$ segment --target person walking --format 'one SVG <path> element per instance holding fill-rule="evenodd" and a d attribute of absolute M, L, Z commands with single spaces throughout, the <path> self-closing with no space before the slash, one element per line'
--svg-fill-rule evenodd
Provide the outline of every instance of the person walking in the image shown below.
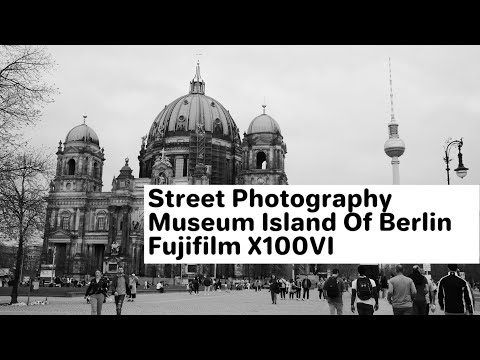
<path fill-rule="evenodd" d="M 428 283 L 428 293 L 426 296 L 427 305 L 425 311 L 425 315 L 429 315 L 430 310 L 434 313 L 436 309 L 435 301 L 436 299 L 436 287 L 435 282 L 431 279 L 427 279 Z"/>
<path fill-rule="evenodd" d="M 339 271 L 336 267 L 332 271 L 332 275 L 325 281 L 324 288 L 328 304 L 329 305 L 330 315 L 335 315 L 335 311 L 337 315 L 343 315 L 343 293 L 345 290 L 345 285 L 343 281 L 339 276 Z"/>
<path fill-rule="evenodd" d="M 303 294 L 302 301 L 306 300 L 305 299 L 305 295 L 307 295 L 307 300 L 309 300 L 309 292 L 311 285 L 311 281 L 308 277 L 308 275 L 304 278 L 302 282 Z"/>
<path fill-rule="evenodd" d="M 296 297 L 297 301 L 300 301 L 301 293 L 302 283 L 299 277 L 297 276 L 295 281 Z"/>
<path fill-rule="evenodd" d="M 416 292 L 416 288 L 412 279 L 403 275 L 403 266 L 399 264 L 400 265 L 396 265 L 396 271 L 397 275 L 389 280 L 389 287 L 387 296 L 387 300 L 392 306 L 394 316 L 395 315 L 413 315 L 413 299 L 415 299 Z"/>
<path fill-rule="evenodd" d="M 355 313 L 355 301 L 357 306 L 358 315 L 373 315 L 375 310 L 376 312 L 379 308 L 378 299 L 378 293 L 377 289 L 376 282 L 366 276 L 366 269 L 364 265 L 360 265 L 358 268 L 358 278 L 352 282 L 351 305 L 351 309 L 352 313 Z"/>
<path fill-rule="evenodd" d="M 199 295 L 199 281 L 198 276 L 195 276 L 192 282 L 193 284 L 193 290 L 195 294 L 195 295 Z"/>
<path fill-rule="evenodd" d="M 380 279 L 381 293 L 382 294 L 381 297 L 382 299 L 386 298 L 388 290 L 388 281 L 386 276 L 384 275 L 382 275 Z"/>
<path fill-rule="evenodd" d="M 280 291 L 281 299 L 286 300 L 286 290 L 287 284 L 286 286 L 286 281 L 282 276 L 279 281 L 280 285 Z"/>
<path fill-rule="evenodd" d="M 296 287 L 293 279 L 290 279 L 289 284 L 289 299 L 292 300 L 294 299 L 294 296 L 296 292 Z"/>
<path fill-rule="evenodd" d="M 116 306 L 116 314 L 121 315 L 122 308 L 124 300 L 126 295 L 131 295 L 130 289 L 128 285 L 129 281 L 128 275 L 124 274 L 124 268 L 121 266 L 118 267 L 118 272 L 113 278 L 111 285 L 111 290 L 114 295 L 115 302 Z"/>
<path fill-rule="evenodd" d="M 347 280 L 344 276 L 342 279 L 345 285 L 345 291 L 348 292 L 349 292 L 349 279 Z"/>
<path fill-rule="evenodd" d="M 292 284 L 292 280 L 290 278 L 290 281 L 285 280 L 286 286 L 286 294 L 288 294 L 290 299 L 290 297 L 290 292 Z"/>
<path fill-rule="evenodd" d="M 208 276 L 204 279 L 204 296 L 207 295 L 211 294 L 210 293 L 212 281 Z"/>
<path fill-rule="evenodd" d="M 270 290 L 272 302 L 272 304 L 276 304 L 277 298 L 277 294 L 280 293 L 280 285 L 274 274 L 272 274 L 269 282 L 270 286 Z"/>
<path fill-rule="evenodd" d="M 438 281 L 438 300 L 440 308 L 444 313 L 446 315 L 463 315 L 467 314 L 472 315 L 474 314 L 472 293 L 470 286 L 466 280 L 459 276 L 456 272 L 458 268 L 456 264 L 448 264 L 449 273 Z"/>
<path fill-rule="evenodd" d="M 412 315 L 426 315 L 427 303 L 427 296 L 429 292 L 428 281 L 425 276 L 420 273 L 420 269 L 419 265 L 414 265 L 412 273 L 408 276 L 413 280 L 416 290 L 416 294 L 413 300 L 413 304 Z"/>
<path fill-rule="evenodd" d="M 89 302 L 91 305 L 91 315 L 101 315 L 102 307 L 104 300 L 108 295 L 108 288 L 107 284 L 105 280 L 102 276 L 102 272 L 99 270 L 95 270 L 95 276 L 90 282 L 88 286 L 84 297 L 85 299 L 89 298 Z"/>
<path fill-rule="evenodd" d="M 136 290 L 138 283 L 139 285 L 139 281 L 138 279 L 134 273 L 132 273 L 129 278 L 129 282 L 130 296 L 127 301 L 132 302 L 134 302 L 134 300 L 136 297 Z"/>
<path fill-rule="evenodd" d="M 322 300 L 322 295 L 324 292 L 324 285 L 325 281 L 324 280 L 321 276 L 317 284 L 317 288 L 319 293 L 319 299 Z"/>

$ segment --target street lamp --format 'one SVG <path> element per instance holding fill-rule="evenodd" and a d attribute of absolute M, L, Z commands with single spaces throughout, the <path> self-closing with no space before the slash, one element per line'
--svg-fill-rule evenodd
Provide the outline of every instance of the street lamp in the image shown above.
<path fill-rule="evenodd" d="M 446 142 L 444 162 L 445 161 L 447 165 L 446 172 L 447 170 L 447 184 L 450 185 L 450 180 L 449 173 L 450 169 L 449 167 L 449 163 L 452 159 L 450 157 L 450 151 L 452 147 L 457 147 L 459 152 L 458 155 L 459 163 L 458 167 L 454 170 L 459 178 L 464 178 L 467 174 L 468 167 L 467 169 L 463 164 L 462 159 L 463 156 L 461 152 L 461 148 L 463 145 L 463 137 L 459 140 L 452 140 L 449 137 Z"/>

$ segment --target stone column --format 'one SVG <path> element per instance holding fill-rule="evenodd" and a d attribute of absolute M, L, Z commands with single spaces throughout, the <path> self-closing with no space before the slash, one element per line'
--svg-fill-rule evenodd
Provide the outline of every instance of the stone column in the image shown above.
<path fill-rule="evenodd" d="M 117 210 L 116 206 L 110 206 L 108 207 L 109 215 L 109 232 L 108 239 L 107 252 L 110 253 L 111 251 L 111 245 L 114 240 L 115 242 L 116 230 L 116 210 Z"/>
<path fill-rule="evenodd" d="M 99 176 L 98 180 L 102 180 L 103 176 L 103 162 L 101 161 L 99 161 Z"/>
<path fill-rule="evenodd" d="M 54 228 L 55 230 L 59 228 L 60 226 L 60 219 L 58 214 L 59 212 L 59 208 L 55 208 L 55 226 Z"/>
<path fill-rule="evenodd" d="M 84 157 L 82 156 L 80 156 L 78 160 L 78 165 L 79 171 L 78 175 L 85 175 L 83 170 L 85 169 L 83 169 Z"/>
<path fill-rule="evenodd" d="M 80 253 L 83 254 L 84 250 L 84 243 L 85 229 L 87 225 L 86 222 L 86 218 L 85 216 L 87 209 L 86 207 L 82 207 L 78 210 L 80 210 L 79 221 L 78 236 L 78 240 L 80 247 Z"/>
<path fill-rule="evenodd" d="M 132 208 L 128 205 L 123 205 L 122 208 L 122 220 L 123 224 L 122 231 L 121 252 L 120 253 L 125 256 L 129 256 L 130 254 L 130 243 L 129 238 L 130 228 L 129 213 L 131 209 Z"/>
<path fill-rule="evenodd" d="M 89 231 L 96 231 L 96 227 L 95 218 L 96 209 L 95 208 L 91 208 L 89 216 L 90 219 L 89 224 L 89 228 L 88 226 Z"/>
<path fill-rule="evenodd" d="M 65 249 L 66 247 L 65 254 L 65 258 L 66 256 L 65 263 L 65 271 L 66 273 L 70 273 L 71 271 L 72 258 L 70 253 L 71 251 L 72 239 L 70 239 L 70 243 L 67 243 Z"/>
<path fill-rule="evenodd" d="M 77 223 L 78 218 L 77 216 L 78 208 L 74 207 L 73 210 L 73 222 L 71 230 L 78 230 L 78 221 Z"/>
<path fill-rule="evenodd" d="M 57 176 L 61 176 L 62 164 L 62 160 L 60 156 L 57 159 L 57 165 L 56 174 Z"/>
<path fill-rule="evenodd" d="M 269 151 L 267 163 L 267 169 L 271 169 L 270 170 L 274 168 L 274 150 L 273 146 L 270 146 Z"/>

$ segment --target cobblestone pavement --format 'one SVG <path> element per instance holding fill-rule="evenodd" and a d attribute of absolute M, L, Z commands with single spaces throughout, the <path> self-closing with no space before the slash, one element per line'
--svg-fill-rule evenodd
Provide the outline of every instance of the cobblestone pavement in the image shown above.
<path fill-rule="evenodd" d="M 242 290 L 244 291 L 218 292 L 211 292 L 209 296 L 202 293 L 197 295 L 186 293 L 143 294 L 137 295 L 135 302 L 124 302 L 122 315 L 193 315 L 197 314 L 210 315 L 329 315 L 329 309 L 326 300 L 319 300 L 317 291 L 310 291 L 310 300 L 306 301 L 289 300 L 281 300 L 279 295 L 276 305 L 272 305 L 269 290 L 256 291 L 252 290 Z M 0 314 L 71 315 L 90 315 L 90 306 L 83 297 L 67 298 L 53 297 L 48 299 L 49 305 L 19 306 L 0 306 Z M 392 308 L 385 299 L 379 299 L 380 308 L 375 315 L 392 315 Z M 112 295 L 103 306 L 102 315 L 115 315 L 115 309 Z M 344 293 L 344 315 L 351 315 L 350 306 L 350 293 Z M 2 296 L 0 300 L 0 304 L 9 303 L 10 297 Z M 437 302 L 437 310 L 433 315 L 444 315 L 439 309 Z M 21 302 L 26 302 L 28 298 L 22 296 L 17 299 Z M 31 297 L 30 301 L 43 300 L 46 298 Z M 480 314 L 477 309 L 475 316 Z"/>

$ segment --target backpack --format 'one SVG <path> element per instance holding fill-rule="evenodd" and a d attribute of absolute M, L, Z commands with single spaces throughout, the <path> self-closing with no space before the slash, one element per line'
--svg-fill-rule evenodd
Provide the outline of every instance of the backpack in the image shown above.
<path fill-rule="evenodd" d="M 339 297 L 340 293 L 338 282 L 338 279 L 335 277 L 330 277 L 329 279 L 324 286 L 324 288 L 326 291 L 328 297 L 333 298 Z"/>
<path fill-rule="evenodd" d="M 371 283 L 369 278 L 367 277 L 363 277 L 362 279 L 360 276 L 357 280 L 357 295 L 359 299 L 364 301 L 369 300 L 372 296 L 373 291 Z"/>
<path fill-rule="evenodd" d="M 414 284 L 416 288 L 417 292 L 416 297 L 415 295 L 415 300 L 421 300 L 425 299 L 425 298 L 428 293 L 428 292 L 425 291 L 425 284 L 426 282 L 428 288 L 428 280 L 425 279 L 421 284 L 421 285 Z"/>

